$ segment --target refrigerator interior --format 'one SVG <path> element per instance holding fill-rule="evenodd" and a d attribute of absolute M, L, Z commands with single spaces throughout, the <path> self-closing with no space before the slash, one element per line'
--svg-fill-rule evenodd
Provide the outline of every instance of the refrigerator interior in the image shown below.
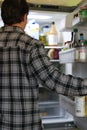
<path fill-rule="evenodd" d="M 61 107 L 60 102 L 60 95 L 54 92 L 53 92 L 45 87 L 43 87 L 43 86 L 39 88 L 39 105 L 40 111 L 41 121 L 42 119 L 43 130 L 62 130 L 66 129 L 69 130 L 75 128 L 77 128 L 75 124 L 74 125 L 74 120 L 73 116 Z"/>

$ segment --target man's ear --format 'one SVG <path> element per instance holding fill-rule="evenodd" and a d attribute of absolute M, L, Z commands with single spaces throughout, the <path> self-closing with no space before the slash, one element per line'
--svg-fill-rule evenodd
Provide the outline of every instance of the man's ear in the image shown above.
<path fill-rule="evenodd" d="M 26 13 L 23 17 L 23 21 L 27 21 L 27 15 Z"/>

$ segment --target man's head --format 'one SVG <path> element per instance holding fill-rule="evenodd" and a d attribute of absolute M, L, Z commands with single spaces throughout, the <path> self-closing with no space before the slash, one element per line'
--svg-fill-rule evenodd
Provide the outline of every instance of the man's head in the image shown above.
<path fill-rule="evenodd" d="M 27 16 L 27 15 L 29 11 L 29 6 L 27 2 L 25 1 L 27 0 L 4 0 L 1 6 L 1 16 L 3 21 L 5 25 L 12 25 L 21 23 L 24 19 L 25 17 L 23 16 Z"/>

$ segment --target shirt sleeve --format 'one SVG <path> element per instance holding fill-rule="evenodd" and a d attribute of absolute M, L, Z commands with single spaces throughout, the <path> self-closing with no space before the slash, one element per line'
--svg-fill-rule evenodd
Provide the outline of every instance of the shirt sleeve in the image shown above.
<path fill-rule="evenodd" d="M 80 77 L 75 77 L 71 75 L 66 75 L 63 73 L 62 73 L 52 64 L 47 56 L 47 55 L 44 48 L 42 44 L 35 44 L 32 49 L 31 58 L 31 63 L 34 74 L 39 82 L 44 85 L 51 89 L 52 90 L 57 92 L 58 93 L 65 95 L 73 96 L 80 95 L 86 95 L 87 93 L 87 81 L 86 79 L 78 78 Z"/>

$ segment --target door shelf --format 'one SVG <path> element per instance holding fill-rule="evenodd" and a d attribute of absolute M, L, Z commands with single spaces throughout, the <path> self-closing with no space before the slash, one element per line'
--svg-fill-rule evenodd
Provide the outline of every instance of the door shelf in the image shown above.
<path fill-rule="evenodd" d="M 50 48 L 57 49 L 62 49 L 64 47 L 62 46 L 45 46 L 46 49 L 52 49 Z"/>
<path fill-rule="evenodd" d="M 83 47 L 81 48 L 80 46 L 79 48 L 75 48 L 69 49 L 63 51 L 59 51 L 59 59 L 60 63 L 64 63 L 62 64 L 67 63 L 87 63 L 87 47 Z M 84 58 L 82 59 L 80 59 L 80 52 L 83 51 L 84 51 Z M 78 51 L 78 56 L 79 54 L 78 59 L 78 60 L 75 59 L 76 51 Z"/>
<path fill-rule="evenodd" d="M 87 18 L 84 18 L 79 17 L 75 18 L 73 21 L 72 19 L 72 24 L 73 26 L 78 25 L 76 26 L 81 26 L 85 25 L 86 27 L 87 23 Z"/>
<path fill-rule="evenodd" d="M 70 49 L 62 51 L 59 52 L 59 57 L 60 63 L 70 63 L 74 62 L 74 58 L 75 48 L 71 48 L 73 49 Z"/>
<path fill-rule="evenodd" d="M 74 101 L 68 97 L 64 96 L 65 95 L 60 95 L 60 99 L 61 105 L 60 103 L 61 107 L 62 107 L 68 112 L 73 115 L 75 115 L 75 101 Z"/>
<path fill-rule="evenodd" d="M 59 59 L 52 59 L 49 61 L 54 62 L 59 62 Z"/>
<path fill-rule="evenodd" d="M 72 20 L 72 26 L 73 26 L 81 24 L 80 22 L 80 18 L 78 17 Z"/>

